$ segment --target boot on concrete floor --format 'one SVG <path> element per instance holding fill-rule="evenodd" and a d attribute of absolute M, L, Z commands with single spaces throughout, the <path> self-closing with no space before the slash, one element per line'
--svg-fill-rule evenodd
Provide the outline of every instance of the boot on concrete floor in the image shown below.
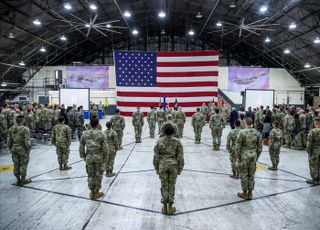
<path fill-rule="evenodd" d="M 169 203 L 167 207 L 167 214 L 171 215 L 175 213 L 176 212 L 176 208 L 172 206 L 173 204 L 174 203 Z"/>
<path fill-rule="evenodd" d="M 103 196 L 105 194 L 103 192 L 99 192 L 99 190 L 96 190 L 94 194 L 94 199 L 97 199 Z"/>
<path fill-rule="evenodd" d="M 166 215 L 167 213 L 167 203 L 164 203 L 162 209 L 162 213 Z"/>
<path fill-rule="evenodd" d="M 314 185 L 318 185 L 318 181 L 315 179 L 310 179 L 306 181 L 306 183 Z"/>
<path fill-rule="evenodd" d="M 93 191 L 95 190 L 91 190 L 90 195 L 89 195 L 92 200 L 94 199 L 95 192 Z"/>
<path fill-rule="evenodd" d="M 252 191 L 249 191 L 248 194 L 248 200 L 252 200 L 253 196 L 252 195 Z"/>
<path fill-rule="evenodd" d="M 231 178 L 236 179 L 236 172 L 234 171 L 232 171 L 232 174 L 230 176 Z"/>
<path fill-rule="evenodd" d="M 277 170 L 277 166 L 276 168 L 275 164 L 272 164 L 272 166 L 267 168 L 270 170 L 275 171 Z"/>
<path fill-rule="evenodd" d="M 63 167 L 61 162 L 59 165 L 59 170 L 63 170 Z"/>
<path fill-rule="evenodd" d="M 21 180 L 20 176 L 15 177 L 17 178 L 17 179 L 16 185 L 19 186 L 23 184 L 21 184 Z"/>
<path fill-rule="evenodd" d="M 66 165 L 68 164 L 64 164 L 63 170 L 69 170 L 73 167 Z"/>
<path fill-rule="evenodd" d="M 26 179 L 25 177 L 21 177 L 21 185 L 23 185 L 28 184 L 32 182 L 30 179 Z"/>
<path fill-rule="evenodd" d="M 237 196 L 245 200 L 248 200 L 248 195 L 247 191 L 242 191 L 244 192 L 236 194 L 239 195 Z"/>

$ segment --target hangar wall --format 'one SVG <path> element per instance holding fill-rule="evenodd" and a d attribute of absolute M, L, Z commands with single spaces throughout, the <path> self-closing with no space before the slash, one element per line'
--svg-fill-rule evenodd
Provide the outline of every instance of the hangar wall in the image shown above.
<path fill-rule="evenodd" d="M 304 104 L 304 88 L 284 69 L 270 68 L 270 85 L 269 89 L 275 89 L 275 98 L 279 104 L 287 103 L 287 99 L 289 104 L 302 105 Z M 61 69 L 64 86 L 66 83 L 66 66 L 48 66 L 43 68 L 27 83 L 27 87 L 30 91 L 30 100 L 38 101 L 38 96 L 49 96 L 49 100 L 59 104 L 59 95 L 58 91 L 51 91 L 45 88 L 44 85 L 45 77 L 47 80 L 47 84 L 54 85 L 55 77 L 55 71 Z M 98 104 L 101 100 L 102 104 L 107 98 L 110 104 L 116 104 L 116 94 L 115 90 L 116 86 L 115 81 L 115 75 L 114 66 L 109 66 L 109 90 L 96 90 L 92 89 L 90 92 L 91 102 Z M 240 92 L 232 92 L 228 91 L 228 67 L 219 67 L 219 88 L 236 104 L 241 104 L 242 100 Z"/>

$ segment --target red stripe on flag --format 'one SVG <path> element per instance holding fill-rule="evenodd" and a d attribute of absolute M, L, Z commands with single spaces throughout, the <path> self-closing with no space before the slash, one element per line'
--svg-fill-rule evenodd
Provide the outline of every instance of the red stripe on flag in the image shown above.
<path fill-rule="evenodd" d="M 157 72 L 157 77 L 193 77 L 210 76 L 218 76 L 219 74 L 219 72 L 217 71 L 203 71 L 201 72 Z"/>
<path fill-rule="evenodd" d="M 217 86 L 218 84 L 218 82 L 158 82 L 157 85 L 159 87 L 191 87 L 212 86 Z"/>
<path fill-rule="evenodd" d="M 132 97 L 164 97 L 162 96 L 171 97 L 194 97 L 211 96 L 216 97 L 218 96 L 218 92 L 166 92 L 162 93 L 158 92 L 129 92 L 117 91 L 117 96 Z"/>
<path fill-rule="evenodd" d="M 193 52 L 177 52 L 173 51 L 175 52 L 157 52 L 157 57 L 169 57 L 186 56 L 217 56 L 219 55 L 219 51 L 201 51 L 197 52 L 191 51 Z"/>
<path fill-rule="evenodd" d="M 137 106 L 144 107 L 159 107 L 159 102 L 132 102 L 118 101 L 117 104 L 117 106 L 126 107 L 139 107 Z M 201 106 L 203 103 L 203 101 L 199 101 L 201 102 L 178 102 L 179 106 L 186 107 L 194 107 Z M 172 104 L 171 102 L 170 104 Z"/>
<path fill-rule="evenodd" d="M 203 66 L 217 66 L 219 65 L 219 61 L 200 61 L 196 62 L 157 62 L 157 67 L 186 67 Z"/>

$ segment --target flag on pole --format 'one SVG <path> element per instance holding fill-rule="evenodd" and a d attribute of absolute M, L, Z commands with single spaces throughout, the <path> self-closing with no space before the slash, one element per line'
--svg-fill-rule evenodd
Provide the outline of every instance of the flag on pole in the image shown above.
<path fill-rule="evenodd" d="M 164 106 L 164 111 L 166 111 L 167 104 L 166 103 L 166 96 L 164 96 L 163 99 L 163 104 L 164 102 L 163 108 Z"/>
<path fill-rule="evenodd" d="M 174 108 L 177 112 L 178 108 L 178 102 L 177 98 L 176 99 L 175 97 Z"/>
<path fill-rule="evenodd" d="M 203 102 L 207 102 L 213 99 L 217 102 L 218 88 L 218 79 L 219 51 L 213 51 L 172 52 L 151 52 L 129 51 L 115 51 L 114 55 L 115 59 L 116 84 L 117 94 L 117 107 L 121 110 L 123 115 L 130 115 L 135 111 L 137 106 L 141 106 L 141 111 L 148 112 L 150 107 L 156 107 L 160 96 L 164 95 L 167 97 L 179 97 L 179 104 L 189 116 L 195 112 L 196 108 L 201 106 Z"/>

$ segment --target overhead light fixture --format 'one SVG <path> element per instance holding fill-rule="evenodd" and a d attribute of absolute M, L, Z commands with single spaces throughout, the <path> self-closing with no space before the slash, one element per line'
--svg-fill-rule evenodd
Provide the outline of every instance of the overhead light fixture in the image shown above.
<path fill-rule="evenodd" d="M 235 2 L 233 2 L 228 6 L 231 8 L 236 8 L 236 6 Z"/>
<path fill-rule="evenodd" d="M 107 28 L 111 28 L 112 27 L 111 24 L 108 23 L 106 26 Z"/>
<path fill-rule="evenodd" d="M 166 13 L 164 11 L 160 11 L 158 15 L 161 19 L 162 18 L 166 17 Z"/>
<path fill-rule="evenodd" d="M 161 30 L 161 35 L 165 35 L 166 33 L 164 29 Z"/>
<path fill-rule="evenodd" d="M 201 18 L 203 17 L 201 13 L 199 11 L 196 16 L 196 18 L 200 19 Z"/>
<path fill-rule="evenodd" d="M 268 37 L 266 37 L 264 41 L 267 43 L 271 42 L 271 39 Z"/>
<path fill-rule="evenodd" d="M 123 15 L 127 18 L 131 17 L 131 13 L 129 11 L 125 11 Z"/>
<path fill-rule="evenodd" d="M 23 60 L 19 62 L 20 67 L 21 66 L 25 66 L 25 64 Z"/>
<path fill-rule="evenodd" d="M 7 83 L 3 82 L 1 84 L 2 87 L 6 87 L 7 85 Z"/>
<path fill-rule="evenodd" d="M 221 27 L 222 26 L 222 22 L 220 21 L 219 20 L 216 24 L 216 26 Z"/>
<path fill-rule="evenodd" d="M 137 35 L 139 33 L 138 30 L 134 29 L 132 32 L 133 35 Z"/>
<path fill-rule="evenodd" d="M 16 37 L 13 35 L 14 34 L 10 32 L 8 35 L 9 40 L 10 39 L 14 39 Z"/>
<path fill-rule="evenodd" d="M 89 24 L 85 24 L 85 27 L 88 28 L 91 26 Z"/>
<path fill-rule="evenodd" d="M 97 6 L 95 4 L 91 3 L 89 6 L 90 9 L 93 10 L 97 10 Z"/>
<path fill-rule="evenodd" d="M 41 52 L 46 52 L 45 46 L 44 48 L 43 45 L 40 49 Z"/>
<path fill-rule="evenodd" d="M 38 26 L 41 25 L 41 21 L 39 19 L 35 19 L 34 21 L 33 19 L 33 24 Z"/>
<path fill-rule="evenodd" d="M 291 52 L 287 47 L 284 51 L 285 54 L 289 54 Z"/>
<path fill-rule="evenodd" d="M 268 6 L 264 5 L 262 6 L 261 6 L 259 11 L 262 13 L 264 13 L 268 10 Z"/>
<path fill-rule="evenodd" d="M 289 29 L 293 30 L 294 29 L 298 26 L 293 22 L 289 25 Z"/>
<path fill-rule="evenodd" d="M 304 67 L 306 68 L 310 68 L 312 66 L 308 63 L 306 63 Z"/>
<path fill-rule="evenodd" d="M 191 36 L 192 36 L 196 33 L 192 30 L 191 30 L 187 33 Z"/>
<path fill-rule="evenodd" d="M 63 35 L 60 37 L 60 40 L 65 41 L 68 39 Z"/>
<path fill-rule="evenodd" d="M 320 41 L 319 37 L 315 37 L 317 38 L 313 41 L 315 44 L 319 44 L 320 42 Z"/>
<path fill-rule="evenodd" d="M 66 10 L 71 10 L 72 8 L 71 4 L 70 3 L 66 3 L 65 2 L 64 7 Z"/>

